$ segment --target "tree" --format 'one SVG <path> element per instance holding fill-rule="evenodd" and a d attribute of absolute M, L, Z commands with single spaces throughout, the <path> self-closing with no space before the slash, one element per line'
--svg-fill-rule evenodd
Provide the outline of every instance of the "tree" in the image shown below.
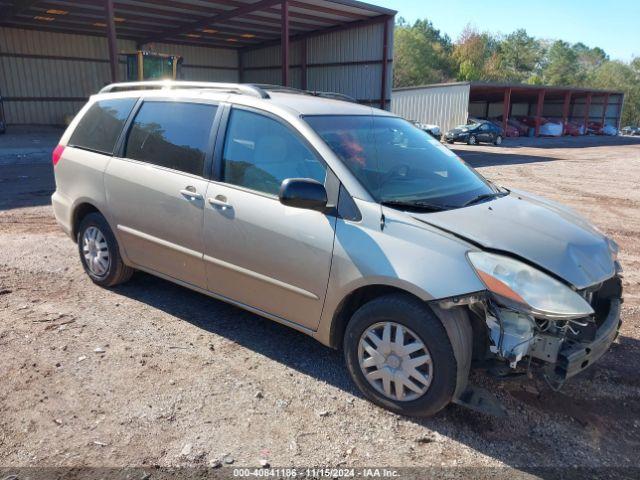
<path fill-rule="evenodd" d="M 559 40 L 554 42 L 548 51 L 543 74 L 544 83 L 550 85 L 573 86 L 581 84 L 584 80 L 584 75 L 580 68 L 578 61 L 578 53 L 565 41 Z"/>
<path fill-rule="evenodd" d="M 584 72 L 585 78 L 592 74 L 599 67 L 609 60 L 608 55 L 600 47 L 590 48 L 580 41 L 572 46 L 576 54 L 580 70 Z"/>
<path fill-rule="evenodd" d="M 544 55 L 544 51 L 540 42 L 533 37 L 529 36 L 525 29 L 520 29 L 508 35 L 500 42 L 499 49 L 499 54 L 501 58 L 501 64 L 504 71 L 504 76 L 511 81 L 525 82 L 536 73 L 539 72 Z"/>
<path fill-rule="evenodd" d="M 429 20 L 418 20 L 412 25 L 408 25 L 401 17 L 395 29 L 394 83 L 395 87 L 412 86 L 448 81 L 453 77 L 452 46 L 450 38 L 446 35 L 442 35 L 439 30 L 435 29 Z"/>
<path fill-rule="evenodd" d="M 468 25 L 463 31 L 453 49 L 453 58 L 457 65 L 457 76 L 458 80 L 470 81 L 477 80 L 491 80 L 492 74 L 487 67 L 490 61 L 497 51 L 497 41 L 488 33 L 480 33 L 475 29 Z"/>
<path fill-rule="evenodd" d="M 640 60 L 637 58 L 628 64 L 620 61 L 607 61 L 594 71 L 592 76 L 587 80 L 590 87 L 614 90 L 619 90 L 625 93 L 625 101 L 621 123 L 624 125 L 630 124 L 632 125 L 640 125 Z"/>

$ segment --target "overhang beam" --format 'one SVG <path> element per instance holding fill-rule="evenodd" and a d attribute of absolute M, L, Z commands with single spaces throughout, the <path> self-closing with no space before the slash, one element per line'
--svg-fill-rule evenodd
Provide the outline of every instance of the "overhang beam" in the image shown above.
<path fill-rule="evenodd" d="M 225 21 L 234 18 L 265 9 L 281 3 L 282 0 L 261 0 L 261 1 L 239 8 L 222 13 L 213 15 L 195 22 L 186 23 L 176 28 L 146 38 L 140 41 L 141 44 L 146 44 L 163 40 L 167 38 L 174 37 L 193 32 L 201 28 L 207 27 L 214 23 Z"/>
<path fill-rule="evenodd" d="M 14 4 L 0 9 L 0 21 L 8 20 L 9 19 L 31 8 L 39 0 L 19 0 L 14 2 Z"/>

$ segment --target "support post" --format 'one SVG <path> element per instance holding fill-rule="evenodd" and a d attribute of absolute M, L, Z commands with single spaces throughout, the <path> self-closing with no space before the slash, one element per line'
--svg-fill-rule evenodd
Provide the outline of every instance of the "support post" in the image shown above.
<path fill-rule="evenodd" d="M 111 76 L 111 81 L 115 83 L 118 79 L 118 66 L 116 33 L 114 17 L 114 11 L 113 0 L 105 0 L 105 4 L 107 29 L 107 35 Z"/>
<path fill-rule="evenodd" d="M 306 91 L 308 87 L 307 74 L 307 40 L 308 39 L 304 38 L 300 40 L 301 58 L 301 89 Z"/>
<path fill-rule="evenodd" d="M 387 92 L 387 88 L 388 62 L 389 58 L 388 53 L 388 46 L 389 28 L 390 20 L 388 17 L 384 22 L 383 34 L 382 55 L 382 74 L 381 85 L 380 108 L 385 109 L 386 108 Z"/>
<path fill-rule="evenodd" d="M 587 135 L 588 131 L 588 125 L 590 117 L 590 113 L 592 97 L 592 92 L 588 92 L 586 98 L 584 117 L 584 134 Z"/>
<path fill-rule="evenodd" d="M 606 115 L 608 107 L 609 101 L 609 92 L 604 95 L 603 107 L 602 118 L 602 126 L 604 127 L 606 119 Z"/>
<path fill-rule="evenodd" d="M 289 46 L 289 5 L 288 0 L 282 0 L 281 7 L 281 23 L 282 21 L 281 33 L 282 66 L 282 85 L 286 87 L 289 86 Z"/>
<path fill-rule="evenodd" d="M 563 123 L 563 135 L 567 124 L 569 120 L 569 113 L 571 101 L 571 93 L 572 92 L 568 91 L 565 93 L 563 107 L 562 119 Z"/>
<path fill-rule="evenodd" d="M 546 91 L 543 89 L 539 91 L 538 96 L 536 112 L 535 121 L 535 136 L 538 137 L 540 131 L 541 119 L 543 110 L 545 95 Z"/>
<path fill-rule="evenodd" d="M 511 97 L 512 89 L 510 88 L 505 89 L 503 105 L 503 125 L 504 135 L 506 136 L 507 129 L 508 125 L 508 121 L 510 116 L 511 104 Z"/>

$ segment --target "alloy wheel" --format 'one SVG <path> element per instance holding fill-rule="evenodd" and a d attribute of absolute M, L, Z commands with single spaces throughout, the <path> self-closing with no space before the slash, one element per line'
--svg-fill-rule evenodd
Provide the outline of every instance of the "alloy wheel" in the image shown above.
<path fill-rule="evenodd" d="M 90 272 L 99 277 L 106 275 L 109 270 L 110 262 L 110 258 L 107 241 L 102 232 L 96 226 L 91 226 L 84 231 L 82 242 L 82 251 L 86 265 Z"/>
<path fill-rule="evenodd" d="M 431 356 L 425 344 L 416 333 L 404 326 L 394 322 L 381 322 L 371 326 L 363 332 L 359 341 L 358 350 L 358 359 L 361 370 L 365 378 L 374 389 L 386 397 L 395 401 L 410 401 L 415 400 L 425 394 L 431 385 L 433 374 L 433 368 Z"/>

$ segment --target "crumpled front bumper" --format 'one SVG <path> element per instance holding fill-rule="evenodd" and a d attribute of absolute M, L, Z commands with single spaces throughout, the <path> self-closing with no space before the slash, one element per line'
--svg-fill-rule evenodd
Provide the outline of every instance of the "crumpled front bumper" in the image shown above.
<path fill-rule="evenodd" d="M 594 363 L 605 353 L 616 338 L 620 327 L 622 323 L 620 315 L 622 300 L 618 298 L 614 298 L 610 300 L 609 311 L 605 320 L 598 329 L 594 340 L 590 342 L 566 342 L 559 352 L 557 361 L 554 367 L 553 374 L 549 376 L 557 382 L 561 382 L 576 375 L 584 370 Z"/>

